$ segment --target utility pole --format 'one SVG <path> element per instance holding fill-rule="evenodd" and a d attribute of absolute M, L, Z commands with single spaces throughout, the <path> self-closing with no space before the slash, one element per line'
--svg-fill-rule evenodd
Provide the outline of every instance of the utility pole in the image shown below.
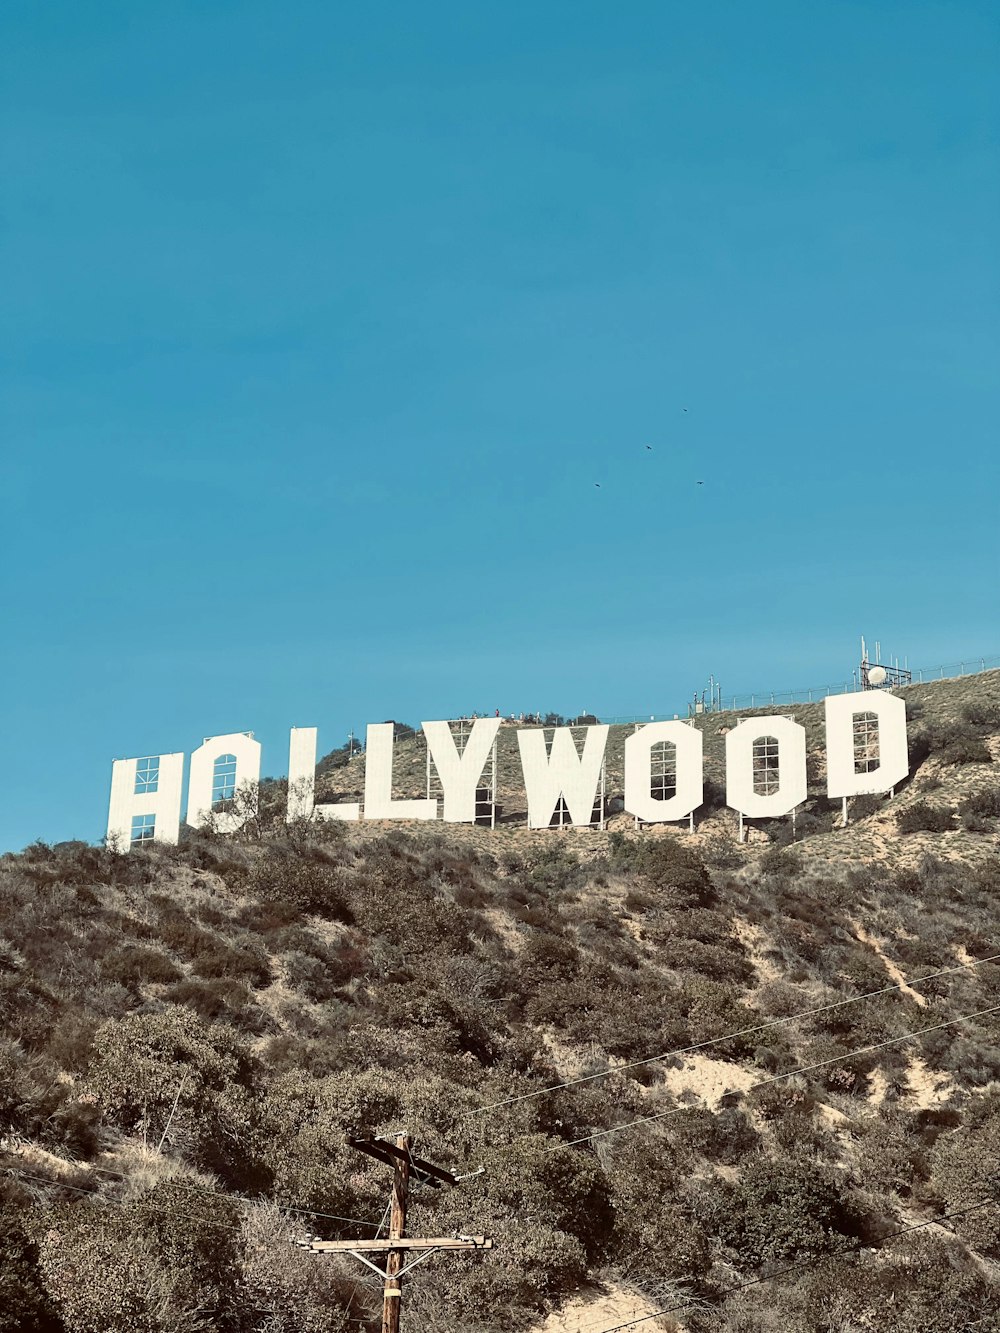
<path fill-rule="evenodd" d="M 492 1237 L 458 1235 L 451 1237 L 425 1238 L 407 1238 L 405 1232 L 410 1180 L 438 1189 L 443 1184 L 455 1185 L 461 1179 L 444 1169 L 412 1155 L 412 1141 L 409 1134 L 399 1134 L 395 1142 L 369 1134 L 348 1140 L 349 1145 L 393 1169 L 389 1233 L 387 1239 L 330 1241 L 310 1240 L 303 1247 L 316 1252 L 347 1252 L 383 1278 L 383 1304 L 382 1333 L 399 1333 L 402 1301 L 402 1277 L 426 1258 L 440 1250 L 488 1250 L 493 1248 Z M 368 1258 L 367 1254 L 385 1254 L 385 1269 Z M 415 1253 L 416 1257 L 406 1262 L 408 1253 Z"/>
<path fill-rule="evenodd" d="M 391 1197 L 389 1238 L 394 1241 L 405 1238 L 406 1216 L 409 1190 L 411 1141 L 408 1135 L 402 1135 L 397 1138 L 396 1147 L 402 1150 L 402 1156 L 393 1155 L 393 1181 Z M 403 1265 L 403 1253 L 398 1249 L 389 1250 L 386 1262 L 383 1310 L 382 1333 L 399 1333 L 402 1290 L 400 1273 Z"/>

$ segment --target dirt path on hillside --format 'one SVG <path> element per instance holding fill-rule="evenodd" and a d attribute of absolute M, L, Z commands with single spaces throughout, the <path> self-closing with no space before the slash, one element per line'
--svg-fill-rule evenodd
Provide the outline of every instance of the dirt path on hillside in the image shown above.
<path fill-rule="evenodd" d="M 862 925 L 857 921 L 849 918 L 849 923 L 856 939 L 861 943 L 871 948 L 877 955 L 894 983 L 899 986 L 900 990 L 922 1007 L 927 1007 L 927 999 L 908 984 L 905 977 L 897 965 L 887 957 L 880 942 L 874 937 L 867 933 Z"/>
<path fill-rule="evenodd" d="M 593 1293 L 575 1298 L 549 1316 L 540 1324 L 535 1326 L 533 1333 L 596 1333 L 632 1319 L 647 1317 L 644 1323 L 638 1326 L 640 1330 L 682 1330 L 683 1326 L 671 1317 L 652 1319 L 648 1317 L 655 1313 L 656 1307 L 634 1290 L 615 1284 L 606 1284 Z"/>

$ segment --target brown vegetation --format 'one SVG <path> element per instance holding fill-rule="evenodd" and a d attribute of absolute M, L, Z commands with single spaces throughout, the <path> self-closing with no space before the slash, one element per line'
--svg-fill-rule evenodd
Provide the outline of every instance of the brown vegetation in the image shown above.
<path fill-rule="evenodd" d="M 414 1191 L 413 1232 L 488 1231 L 498 1244 L 490 1255 L 433 1259 L 415 1272 L 406 1296 L 409 1327 L 439 1333 L 470 1329 L 466 1309 L 493 1310 L 505 1330 L 525 1329 L 595 1281 L 648 1310 L 675 1304 L 688 1333 L 884 1329 L 913 1333 L 996 1328 L 1000 1255 L 1000 1056 L 997 1013 L 959 1020 L 1000 1006 L 1000 966 L 976 961 L 1000 952 L 995 782 L 952 734 L 932 741 L 896 809 L 911 809 L 934 780 L 936 804 L 960 812 L 945 833 L 899 832 L 883 801 L 844 831 L 828 827 L 792 847 L 735 848 L 721 823 L 713 834 L 526 834 L 336 826 L 289 830 L 266 816 L 254 840 L 199 835 L 177 850 L 150 848 L 119 856 L 82 844 L 33 847 L 0 863 L 0 1331 L 314 1333 L 377 1328 L 378 1293 L 352 1261 L 311 1257 L 290 1243 L 307 1232 L 335 1238 L 372 1234 L 385 1206 L 386 1174 L 346 1146 L 351 1131 L 409 1129 L 422 1152 L 460 1171 L 486 1170 L 456 1190 Z M 975 716 L 957 715 L 988 751 L 998 725 L 986 702 Z"/>

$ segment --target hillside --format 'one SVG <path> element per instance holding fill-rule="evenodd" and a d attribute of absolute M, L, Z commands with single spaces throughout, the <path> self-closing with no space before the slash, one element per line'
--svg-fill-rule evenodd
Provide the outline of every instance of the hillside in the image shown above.
<path fill-rule="evenodd" d="M 306 1254 L 295 1239 L 373 1235 L 387 1201 L 387 1172 L 345 1144 L 353 1131 L 411 1132 L 418 1152 L 462 1174 L 485 1170 L 454 1189 L 414 1190 L 412 1234 L 491 1233 L 491 1254 L 435 1256 L 407 1279 L 404 1326 L 411 1333 L 594 1333 L 640 1317 L 639 1329 L 742 1333 L 1000 1331 L 1000 965 L 997 894 L 1000 889 L 1000 673 L 910 687 L 912 778 L 893 800 L 857 800 L 847 829 L 820 790 L 821 705 L 788 709 L 810 732 L 812 794 L 793 843 L 784 821 L 738 847 L 730 814 L 712 804 L 694 831 L 633 830 L 625 816 L 606 832 L 361 824 L 284 828 L 277 783 L 253 837 L 191 836 L 179 849 L 147 848 L 119 857 L 85 844 L 38 845 L 0 859 L 0 1330 L 79 1333 L 340 1333 L 378 1329 L 381 1300 L 377 1279 L 350 1258 Z M 423 754 L 418 740 L 400 742 L 399 795 L 422 795 Z M 726 714 L 704 717 L 708 777 L 720 784 Z M 503 729 L 500 766 L 506 814 L 517 811 L 514 733 Z M 363 758 L 325 772 L 326 787 L 346 797 L 361 787 Z M 625 729 L 614 729 L 608 791 L 617 790 Z"/>
<path fill-rule="evenodd" d="M 974 760 L 989 762 L 991 755 L 981 747 L 1000 730 L 1000 670 L 965 677 L 911 685 L 894 692 L 906 702 L 914 778 L 919 774 L 924 782 L 942 776 L 941 766 L 924 762 L 947 751 L 950 759 L 964 743 L 966 760 L 974 767 L 947 765 L 944 776 L 951 778 L 944 794 L 957 800 L 976 787 L 981 777 Z M 806 729 L 810 797 L 799 817 L 799 835 L 808 836 L 840 828 L 841 805 L 825 798 L 824 704 L 814 703 L 707 713 L 693 720 L 703 735 L 706 800 L 696 819 L 700 833 L 731 835 L 736 817 L 725 808 L 725 737 L 741 719 L 774 714 L 791 717 Z M 519 726 L 503 725 L 498 736 L 498 801 L 502 808 L 500 831 L 525 824 L 526 808 L 516 734 Z M 427 749 L 422 735 L 407 728 L 394 745 L 393 793 L 398 799 L 426 796 Z M 359 800 L 363 799 L 365 757 L 361 751 L 348 761 L 341 751 L 319 762 L 317 800 Z M 633 725 L 611 725 L 606 750 L 606 788 L 610 802 L 623 795 L 625 739 L 635 730 Z M 786 836 L 773 820 L 762 826 L 770 838 Z M 975 841 L 960 840 L 965 851 L 974 855 L 983 848 Z M 610 827 L 629 828 L 634 821 L 623 815 Z M 913 797 L 914 782 L 900 792 L 904 802 Z M 994 745 L 992 758 L 1000 756 L 999 743 Z M 283 784 L 277 783 L 275 796 L 283 792 Z M 860 809 L 867 813 L 871 802 Z"/>

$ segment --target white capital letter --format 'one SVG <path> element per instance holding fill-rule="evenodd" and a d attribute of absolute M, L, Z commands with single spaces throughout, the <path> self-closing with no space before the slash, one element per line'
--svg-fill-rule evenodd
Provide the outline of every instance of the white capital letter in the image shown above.
<path fill-rule="evenodd" d="M 701 730 L 680 721 L 665 721 L 644 726 L 626 738 L 624 748 L 624 802 L 626 810 L 644 822 L 662 822 L 684 818 L 703 803 L 703 740 Z M 653 796 L 651 790 L 652 747 L 662 743 L 674 746 L 675 794 L 666 798 Z"/>
<path fill-rule="evenodd" d="M 235 831 L 245 823 L 256 803 L 256 793 L 259 788 L 261 745 L 248 733 L 233 733 L 208 738 L 192 753 L 189 780 L 187 823 L 194 827 L 202 827 L 210 818 L 217 831 L 227 833 Z M 239 790 L 248 792 L 249 798 L 243 811 L 230 810 L 213 813 L 213 805 L 220 800 L 230 801 Z"/>
<path fill-rule="evenodd" d="M 786 814 L 807 798 L 806 730 L 790 718 L 774 716 L 743 720 L 726 737 L 726 766 L 727 804 L 748 817 L 776 817 Z"/>
<path fill-rule="evenodd" d="M 587 825 L 593 823 L 593 811 L 609 728 L 606 724 L 587 727 L 583 755 L 578 754 L 571 729 L 555 728 L 550 752 L 547 756 L 543 729 L 518 730 L 517 735 L 528 806 L 528 825 L 534 828 L 548 827 L 560 796 L 564 798 L 573 825 Z"/>
<path fill-rule="evenodd" d="M 827 754 L 827 785 L 829 798 L 837 798 L 887 791 L 905 778 L 909 770 L 905 703 L 902 699 L 880 690 L 869 690 L 825 698 L 825 713 Z M 870 772 L 866 766 L 875 752 L 879 758 L 877 764 Z M 860 721 L 857 735 L 854 728 L 856 718 Z"/>
<path fill-rule="evenodd" d="M 184 753 L 163 755 L 113 761 L 111 792 L 106 844 L 113 850 L 126 852 L 132 844 L 150 840 L 175 845 L 179 839 Z"/>
<path fill-rule="evenodd" d="M 500 718 L 485 718 L 474 721 L 463 751 L 459 754 L 449 723 L 445 721 L 422 722 L 422 728 L 444 791 L 443 818 L 445 822 L 474 822 L 476 814 L 476 790 L 488 756 L 501 724 Z"/>
<path fill-rule="evenodd" d="M 360 803 L 330 803 L 315 805 L 315 777 L 317 742 L 317 728 L 292 728 L 290 734 L 288 789 L 286 822 L 304 819 L 355 821 L 360 817 Z"/>
<path fill-rule="evenodd" d="M 392 783 L 394 724 L 390 723 L 368 724 L 367 731 L 365 778 L 364 815 L 366 820 L 391 819 L 435 820 L 437 816 L 436 799 L 418 799 L 396 800 L 392 799 Z"/>

